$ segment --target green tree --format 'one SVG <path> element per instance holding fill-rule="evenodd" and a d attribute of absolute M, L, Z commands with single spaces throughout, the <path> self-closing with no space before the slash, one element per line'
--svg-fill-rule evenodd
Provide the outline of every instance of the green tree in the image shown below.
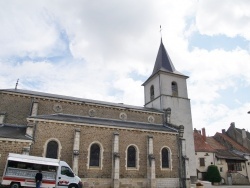
<path fill-rule="evenodd" d="M 211 166 L 208 166 L 208 169 L 206 175 L 206 180 L 211 182 L 213 183 L 218 182 L 218 184 L 221 180 L 222 179 L 217 166 L 213 165 L 209 165 Z"/>

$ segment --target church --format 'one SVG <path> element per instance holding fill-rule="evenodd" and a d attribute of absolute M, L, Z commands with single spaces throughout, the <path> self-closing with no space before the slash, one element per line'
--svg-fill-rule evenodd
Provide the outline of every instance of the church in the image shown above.
<path fill-rule="evenodd" d="M 184 75 L 176 70 L 161 40 L 158 52 L 152 73 L 143 84 L 145 101 L 144 107 L 79 98 L 19 89 L 0 89 L 0 176 L 2 176 L 5 163 L 8 153 L 16 153 L 60 159 L 67 162 L 83 182 L 83 187 L 98 187 L 107 188 L 112 187 L 116 188 L 123 187 L 148 187 L 152 188 L 175 187 L 188 187 L 196 181 L 196 169 L 191 109 L 186 82 L 188 76 Z"/>

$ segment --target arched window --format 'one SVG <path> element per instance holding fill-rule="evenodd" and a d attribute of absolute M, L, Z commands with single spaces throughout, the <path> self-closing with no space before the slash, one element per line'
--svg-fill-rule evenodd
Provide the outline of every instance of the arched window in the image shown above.
<path fill-rule="evenodd" d="M 90 150 L 90 155 L 89 166 L 95 167 L 99 167 L 100 165 L 100 146 L 97 144 L 92 144 Z"/>
<path fill-rule="evenodd" d="M 170 162 L 169 150 L 167 148 L 163 148 L 161 152 L 161 158 L 162 164 L 162 168 L 170 168 L 170 164 L 169 160 Z"/>
<path fill-rule="evenodd" d="M 153 84 L 150 88 L 150 99 L 153 100 L 154 98 L 154 88 Z"/>
<path fill-rule="evenodd" d="M 129 146 L 127 150 L 127 167 L 136 167 L 136 159 L 137 161 L 136 156 L 136 148 L 133 146 Z"/>
<path fill-rule="evenodd" d="M 52 158 L 57 159 L 58 157 L 58 143 L 55 141 L 49 141 L 47 145 L 46 153 L 46 157 L 48 158 Z"/>
<path fill-rule="evenodd" d="M 176 82 L 172 82 L 172 96 L 178 96 L 178 87 Z"/>

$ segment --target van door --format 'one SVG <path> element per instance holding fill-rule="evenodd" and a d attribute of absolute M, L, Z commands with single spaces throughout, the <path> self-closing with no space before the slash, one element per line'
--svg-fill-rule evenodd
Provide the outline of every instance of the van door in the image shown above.
<path fill-rule="evenodd" d="M 60 188 L 64 188 L 68 186 L 70 183 L 71 185 L 74 175 L 74 174 L 70 168 L 66 166 L 60 166 L 57 178 L 57 187 Z"/>

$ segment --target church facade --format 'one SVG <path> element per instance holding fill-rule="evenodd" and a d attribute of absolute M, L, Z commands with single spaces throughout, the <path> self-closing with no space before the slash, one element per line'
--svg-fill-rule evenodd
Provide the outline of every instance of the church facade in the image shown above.
<path fill-rule="evenodd" d="M 188 77 L 176 71 L 161 41 L 153 72 L 143 85 L 145 89 L 145 106 L 141 107 L 65 96 L 25 90 L 15 89 L 6 89 L 0 90 L 0 177 L 2 174 L 5 161 L 9 152 L 20 153 L 59 159 L 67 162 L 82 180 L 84 187 L 189 187 L 191 181 L 195 181 L 196 172 L 194 162 L 194 145 L 193 140 L 190 101 L 187 96 L 186 80 Z"/>

